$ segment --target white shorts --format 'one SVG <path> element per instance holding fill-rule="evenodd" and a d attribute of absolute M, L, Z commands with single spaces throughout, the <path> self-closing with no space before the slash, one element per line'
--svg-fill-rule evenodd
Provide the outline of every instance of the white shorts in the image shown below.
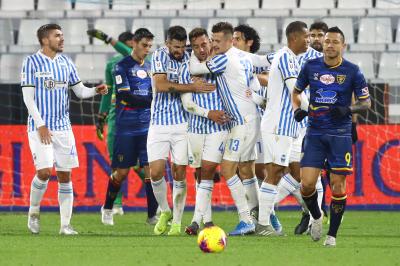
<path fill-rule="evenodd" d="M 201 167 L 201 161 L 204 160 L 217 163 L 221 162 L 225 145 L 226 139 L 228 132 L 226 131 L 221 131 L 208 134 L 204 134 L 188 133 L 189 138 L 188 147 L 189 161 L 189 165 L 194 168 L 198 168 Z"/>
<path fill-rule="evenodd" d="M 37 170 L 48 168 L 53 168 L 54 165 L 57 171 L 68 171 L 79 166 L 79 162 L 76 149 L 75 140 L 72 130 L 65 130 L 63 131 L 52 131 L 51 144 L 47 145 L 43 144 L 40 139 L 39 135 L 37 131 L 28 132 L 28 136 L 29 144 L 35 166 Z"/>
<path fill-rule="evenodd" d="M 264 153 L 263 140 L 262 142 L 261 132 L 259 132 L 259 137 L 256 142 L 255 146 L 257 159 L 256 159 L 255 163 L 258 164 L 264 164 L 265 158 Z"/>
<path fill-rule="evenodd" d="M 255 149 L 255 144 L 259 135 L 260 125 L 260 121 L 259 116 L 255 115 L 253 116 L 247 116 L 245 119 L 245 124 L 236 126 L 232 128 L 228 134 L 224 152 L 223 159 L 236 162 L 245 162 L 255 160 L 257 157 Z"/>
<path fill-rule="evenodd" d="M 305 126 L 304 128 L 300 128 L 298 137 L 294 139 L 292 146 L 292 150 L 290 156 L 289 163 L 294 162 L 300 162 L 301 157 L 301 153 L 303 140 L 305 136 L 307 129 Z"/>
<path fill-rule="evenodd" d="M 148 133 L 147 144 L 148 161 L 151 162 L 158 160 L 167 160 L 171 153 L 171 161 L 178 165 L 188 165 L 188 142 L 187 123 L 181 123 L 183 124 L 171 125 L 150 125 Z"/>
<path fill-rule="evenodd" d="M 265 157 L 265 163 L 272 163 L 283 166 L 289 166 L 289 160 L 291 153 L 293 141 L 293 137 L 278 135 L 270 133 L 263 132 L 262 135 L 264 147 Z"/>

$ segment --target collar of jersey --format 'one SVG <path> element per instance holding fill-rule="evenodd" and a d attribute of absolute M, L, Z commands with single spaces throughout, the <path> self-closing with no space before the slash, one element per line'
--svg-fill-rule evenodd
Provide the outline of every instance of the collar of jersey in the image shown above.
<path fill-rule="evenodd" d="M 331 69 L 336 68 L 340 66 L 343 62 L 343 58 L 341 56 L 339 63 L 333 66 L 330 66 L 325 63 L 325 60 L 324 63 L 329 69 Z"/>
<path fill-rule="evenodd" d="M 37 53 L 41 55 L 40 56 L 47 58 L 52 61 L 54 61 L 59 57 L 59 53 L 57 53 L 55 57 L 53 59 L 44 54 L 40 49 L 39 49 Z"/>

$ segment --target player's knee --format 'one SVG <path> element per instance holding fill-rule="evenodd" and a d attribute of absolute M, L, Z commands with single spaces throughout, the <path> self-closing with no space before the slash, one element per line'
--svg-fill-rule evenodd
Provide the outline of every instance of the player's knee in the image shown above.
<path fill-rule="evenodd" d="M 47 181 L 51 176 L 51 168 L 44 168 L 46 169 L 41 169 L 37 171 L 37 175 L 40 180 Z"/>
<path fill-rule="evenodd" d="M 341 182 L 331 182 L 331 186 L 332 194 L 342 194 L 346 193 L 346 188 L 345 183 Z"/>
<path fill-rule="evenodd" d="M 114 173 L 114 177 L 117 181 L 121 182 L 126 179 L 127 175 L 128 177 L 129 169 L 117 169 L 117 171 L 115 175 Z"/>
<path fill-rule="evenodd" d="M 186 165 L 174 165 L 173 170 L 174 168 L 174 179 L 177 180 L 182 181 L 180 180 L 185 180 L 186 178 Z"/>
<path fill-rule="evenodd" d="M 201 179 L 206 180 L 212 180 L 214 177 L 215 171 L 216 169 L 216 165 L 202 165 L 201 172 Z"/>

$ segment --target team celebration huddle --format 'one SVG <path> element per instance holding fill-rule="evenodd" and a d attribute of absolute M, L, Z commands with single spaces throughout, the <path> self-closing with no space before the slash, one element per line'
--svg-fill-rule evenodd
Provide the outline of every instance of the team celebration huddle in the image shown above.
<path fill-rule="evenodd" d="M 329 216 L 329 228 L 323 245 L 336 247 L 336 238 L 346 206 L 346 176 L 352 173 L 352 143 L 357 136 L 354 121 L 356 114 L 370 108 L 370 100 L 367 84 L 358 66 L 346 60 L 343 52 L 347 44 L 342 30 L 335 26 L 329 27 L 321 21 L 308 25 L 300 21 L 293 21 L 284 30 L 288 45 L 275 52 L 261 55 L 256 53 L 260 47 L 260 39 L 256 29 L 244 24 L 235 27 L 226 21 L 214 24 L 209 34 L 204 28 L 195 28 L 188 33 L 183 26 L 173 26 L 168 29 L 165 45 L 151 53 L 154 36 L 147 28 L 139 28 L 133 33 L 125 32 L 116 40 L 99 30 L 89 30 L 88 34 L 113 45 L 127 48 L 107 64 L 106 83 L 93 87 L 83 86 L 74 63 L 63 54 L 64 40 L 61 27 L 56 24 L 45 24 L 36 33 L 42 49 L 25 59 L 20 76 L 25 104 L 28 110 L 28 139 L 36 170 L 31 186 L 28 229 L 36 235 L 40 230 L 40 204 L 53 168 L 57 172 L 61 225 L 59 234 L 78 235 L 71 225 L 73 198 L 71 170 L 79 166 L 69 115 L 70 87 L 79 98 L 90 98 L 98 93 L 103 95 L 99 115 L 98 133 L 102 138 L 102 127 L 107 121 L 108 127 L 107 141 L 112 170 L 101 212 L 101 223 L 114 226 L 115 205 L 120 205 L 121 187 L 132 167 L 139 168 L 144 175 L 148 209 L 148 224 L 154 224 L 154 234 L 174 236 L 182 234 L 197 235 L 202 227 L 213 227 L 211 202 L 215 179 L 218 172 L 228 187 L 238 214 L 237 226 L 229 231 L 230 236 L 254 235 L 264 237 L 284 237 L 286 234 L 274 210 L 277 205 L 289 195 L 293 195 L 302 209 L 301 221 L 295 229 L 295 234 L 308 233 L 315 242 L 322 238 L 323 221 Z M 186 226 L 181 223 L 185 206 L 187 189 L 186 167 L 195 168 L 196 198 L 192 223 Z M 170 160 L 172 175 L 172 207 L 168 202 L 168 185 L 164 174 Z M 329 185 L 332 193 L 329 214 L 325 211 L 324 194 L 324 183 Z M 187 49 L 187 41 L 192 49 Z"/>

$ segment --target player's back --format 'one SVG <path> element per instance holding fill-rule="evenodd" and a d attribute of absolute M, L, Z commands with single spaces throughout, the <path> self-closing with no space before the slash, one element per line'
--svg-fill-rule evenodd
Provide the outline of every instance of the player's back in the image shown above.
<path fill-rule="evenodd" d="M 267 99 L 267 103 L 261 126 L 266 132 L 281 135 L 296 137 L 298 129 L 298 124 L 294 119 L 290 92 L 285 83 L 285 79 L 296 78 L 300 69 L 295 55 L 288 47 L 284 47 L 275 54 L 270 68 L 269 77 Z"/>
<path fill-rule="evenodd" d="M 61 130 L 67 130 L 71 129 L 69 114 L 69 95 L 68 91 L 69 87 L 74 85 L 80 82 L 75 66 L 69 58 L 61 54 L 57 54 L 53 60 L 39 51 L 27 57 L 24 62 L 21 73 L 21 86 L 30 86 L 35 87 L 35 101 L 40 114 L 46 125 L 49 129 L 54 131 Z M 28 119 L 28 130 L 33 131 L 37 129 L 32 118 L 29 114 Z"/>
<path fill-rule="evenodd" d="M 154 78 L 152 78 L 153 94 L 153 100 L 151 110 L 151 123 L 155 125 L 169 125 L 180 124 L 186 122 L 186 112 L 183 107 L 180 96 L 180 93 L 176 92 L 157 92 L 154 83 Z M 184 64 L 188 62 L 190 55 L 186 52 L 181 60 L 178 60 L 172 57 L 169 52 L 167 47 L 159 47 L 153 54 L 151 64 L 151 71 L 153 76 L 157 74 L 166 74 L 168 81 L 175 83 L 179 83 L 179 73 L 181 73 L 180 69 Z"/>
<path fill-rule="evenodd" d="M 255 104 L 246 92 L 250 87 L 253 78 L 253 67 L 250 58 L 242 51 L 232 46 L 225 54 L 227 61 L 226 68 L 222 73 L 217 75 L 217 85 L 225 108 L 229 115 L 234 119 L 233 123 L 243 124 L 246 116 L 253 115 L 257 115 L 257 110 Z"/>
<path fill-rule="evenodd" d="M 116 94 L 116 124 L 117 128 L 116 135 L 139 135 L 147 133 L 150 121 L 150 106 L 152 95 L 150 72 L 151 67 L 149 62 L 143 62 L 142 64 L 134 60 L 131 56 L 127 56 L 115 65 L 114 76 L 115 74 Z M 134 95 L 127 101 L 128 94 Z M 147 100 L 148 104 L 144 104 Z"/>

